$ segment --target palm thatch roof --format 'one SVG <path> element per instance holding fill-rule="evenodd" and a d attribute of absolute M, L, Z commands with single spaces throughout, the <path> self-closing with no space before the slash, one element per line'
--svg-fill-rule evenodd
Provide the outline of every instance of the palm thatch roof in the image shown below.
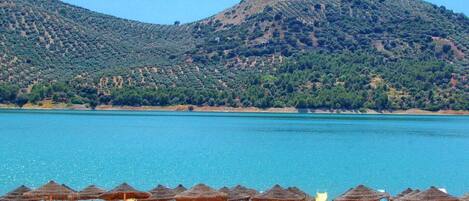
<path fill-rule="evenodd" d="M 145 199 L 145 201 L 171 201 L 176 199 L 174 198 L 176 194 L 173 189 L 171 189 L 162 185 L 158 185 L 158 186 L 150 191 L 151 195 L 149 198 Z"/>
<path fill-rule="evenodd" d="M 237 185 L 237 186 L 231 189 L 232 194 L 234 194 L 233 196 L 233 200 L 238 200 L 248 198 L 250 199 L 251 198 L 258 194 L 258 193 L 256 190 L 252 189 L 239 185 Z"/>
<path fill-rule="evenodd" d="M 199 184 L 188 190 L 178 194 L 175 197 L 176 201 L 227 201 L 229 196 L 225 193 L 217 191 L 204 184 Z"/>
<path fill-rule="evenodd" d="M 411 192 L 401 197 L 396 199 L 397 200 L 404 199 L 404 198 L 412 196 L 421 192 L 419 189 L 415 189 L 417 190 L 414 190 Z"/>
<path fill-rule="evenodd" d="M 70 200 L 74 196 L 74 192 L 67 188 L 53 181 L 50 181 L 50 182 L 46 184 L 35 190 L 24 193 L 24 196 L 33 199 L 40 199 L 59 200 Z"/>
<path fill-rule="evenodd" d="M 431 188 L 425 191 L 406 196 L 403 197 L 397 200 L 401 201 L 459 201 L 459 199 L 444 192 L 440 190 L 435 187 L 431 187 Z"/>
<path fill-rule="evenodd" d="M 340 196 L 334 199 L 334 201 L 378 201 L 384 198 L 390 198 L 389 194 L 376 191 L 363 185 L 360 185 L 356 187 L 351 189 L 350 189 L 346 192 Z"/>
<path fill-rule="evenodd" d="M 229 191 L 230 193 L 230 188 L 229 188 L 225 186 L 225 187 L 220 188 L 219 191 L 225 193 L 227 193 L 227 195 Z"/>
<path fill-rule="evenodd" d="M 252 201 L 301 201 L 305 200 L 305 197 L 292 192 L 287 190 L 283 188 L 279 185 L 275 185 L 274 187 L 267 191 L 261 194 L 255 195 L 252 199 Z"/>
<path fill-rule="evenodd" d="M 239 185 L 236 186 L 232 189 L 233 191 L 245 193 L 250 195 L 253 196 L 259 193 L 258 192 L 258 191 L 254 189 L 252 189 Z"/>
<path fill-rule="evenodd" d="M 252 189 L 250 189 L 240 185 L 237 185 L 236 187 L 229 189 L 231 188 L 224 187 L 219 190 L 219 191 L 227 194 L 228 196 L 228 200 L 231 201 L 248 201 L 257 194 L 257 191 Z"/>
<path fill-rule="evenodd" d="M 291 187 L 287 188 L 287 190 L 301 196 L 304 196 L 305 197 L 305 201 L 315 201 L 315 198 L 311 196 L 305 192 L 296 187 Z"/>
<path fill-rule="evenodd" d="M 62 184 L 62 186 L 68 189 L 73 192 L 77 192 L 77 191 L 65 184 Z"/>
<path fill-rule="evenodd" d="M 31 200 L 33 199 L 29 199 L 23 195 L 24 193 L 32 191 L 31 190 L 31 189 L 23 185 L 22 185 L 17 188 L 11 191 L 4 195 L 5 196 L 0 197 L 0 201 L 26 201 Z"/>
<path fill-rule="evenodd" d="M 181 184 L 180 184 L 175 188 L 173 189 L 176 194 L 182 193 L 183 192 L 187 190 L 188 189 Z"/>
<path fill-rule="evenodd" d="M 79 201 L 80 200 L 91 200 L 98 199 L 100 195 L 101 195 L 106 192 L 105 190 L 100 188 L 95 185 L 91 185 L 78 192 Z"/>
<path fill-rule="evenodd" d="M 395 196 L 391 196 L 390 199 L 391 200 L 397 200 L 414 192 L 414 191 L 416 191 L 411 188 L 408 188 L 406 189 L 400 193 Z"/>
<path fill-rule="evenodd" d="M 408 188 L 406 189 L 394 197 L 397 198 L 404 197 L 406 195 L 413 192 L 414 190 L 410 188 Z"/>
<path fill-rule="evenodd" d="M 106 192 L 99 196 L 99 199 L 108 200 L 117 200 L 136 199 L 145 199 L 150 197 L 151 195 L 150 193 L 139 191 L 134 188 L 126 183 L 123 183 L 115 188 L 107 192 Z"/>

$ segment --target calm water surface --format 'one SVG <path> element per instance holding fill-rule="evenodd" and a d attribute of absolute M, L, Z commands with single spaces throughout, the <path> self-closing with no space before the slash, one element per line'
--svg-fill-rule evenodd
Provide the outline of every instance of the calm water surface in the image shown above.
<path fill-rule="evenodd" d="M 112 112 L 16 111 L 0 111 L 0 193 L 4 193 L 21 184 L 25 184 L 36 187 L 52 179 L 68 184 L 78 189 L 94 183 L 109 189 L 125 181 L 143 190 L 147 190 L 159 184 L 174 186 L 181 183 L 187 186 L 203 182 L 215 187 L 230 186 L 241 184 L 264 190 L 278 183 L 284 186 L 297 186 L 311 193 L 327 190 L 333 197 L 353 186 L 363 183 L 372 187 L 396 193 L 407 187 L 427 188 L 431 185 L 447 188 L 451 194 L 460 195 L 469 191 L 469 117 L 459 116 L 407 116 L 263 114 L 180 113 L 172 112 Z"/>

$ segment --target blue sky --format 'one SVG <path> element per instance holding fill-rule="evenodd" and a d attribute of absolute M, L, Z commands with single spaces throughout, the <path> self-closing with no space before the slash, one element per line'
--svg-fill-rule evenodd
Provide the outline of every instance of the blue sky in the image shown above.
<path fill-rule="evenodd" d="M 191 22 L 208 17 L 234 5 L 240 1 L 238 0 L 62 0 L 65 2 L 83 7 L 95 11 L 123 18 L 136 20 L 144 22 L 162 24 L 171 24 L 177 20 L 184 23 Z"/>
<path fill-rule="evenodd" d="M 62 0 L 65 2 L 87 8 L 91 10 L 123 18 L 136 20 L 144 22 L 162 24 L 171 24 L 177 20 L 185 23 L 194 21 L 208 17 L 217 13 L 239 2 L 239 0 Z M 469 0 L 426 0 L 438 5 L 444 5 L 449 9 L 469 15 Z"/>

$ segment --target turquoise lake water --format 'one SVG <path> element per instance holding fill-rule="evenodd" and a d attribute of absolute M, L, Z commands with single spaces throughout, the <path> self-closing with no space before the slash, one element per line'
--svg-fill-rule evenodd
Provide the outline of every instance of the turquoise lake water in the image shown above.
<path fill-rule="evenodd" d="M 52 179 L 79 189 L 89 184 L 96 184 L 109 189 L 125 181 L 142 190 L 148 190 L 158 184 L 174 186 L 180 183 L 189 186 L 202 182 L 216 188 L 241 184 L 263 191 L 277 183 L 285 186 L 297 186 L 314 195 L 318 191 L 328 191 L 332 197 L 358 184 L 365 184 L 378 189 L 385 189 L 394 194 L 408 187 L 427 188 L 432 185 L 445 188 L 453 195 L 461 195 L 469 190 L 469 116 L 411 116 L 345 115 L 279 114 L 242 114 L 155 112 L 109 112 L 25 111 L 8 110 L 0 112 L 0 193 L 4 193 L 21 184 L 36 187 Z"/>

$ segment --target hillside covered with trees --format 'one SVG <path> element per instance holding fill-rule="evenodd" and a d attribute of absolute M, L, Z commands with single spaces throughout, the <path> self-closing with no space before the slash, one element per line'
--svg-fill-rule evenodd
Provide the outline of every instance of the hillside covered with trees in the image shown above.
<path fill-rule="evenodd" d="M 57 0 L 0 0 L 0 103 L 23 105 L 27 103 L 39 104 L 44 100 L 68 104 L 86 104 L 93 108 L 99 105 L 159 106 L 182 105 L 248 107 L 286 107 L 354 110 L 363 109 L 388 110 L 417 108 L 434 111 L 444 109 L 469 110 L 469 84 L 467 77 L 469 70 L 469 17 L 419 0 L 244 0 L 237 5 L 209 18 L 188 24 L 156 25 L 121 19 L 69 5 Z"/>

